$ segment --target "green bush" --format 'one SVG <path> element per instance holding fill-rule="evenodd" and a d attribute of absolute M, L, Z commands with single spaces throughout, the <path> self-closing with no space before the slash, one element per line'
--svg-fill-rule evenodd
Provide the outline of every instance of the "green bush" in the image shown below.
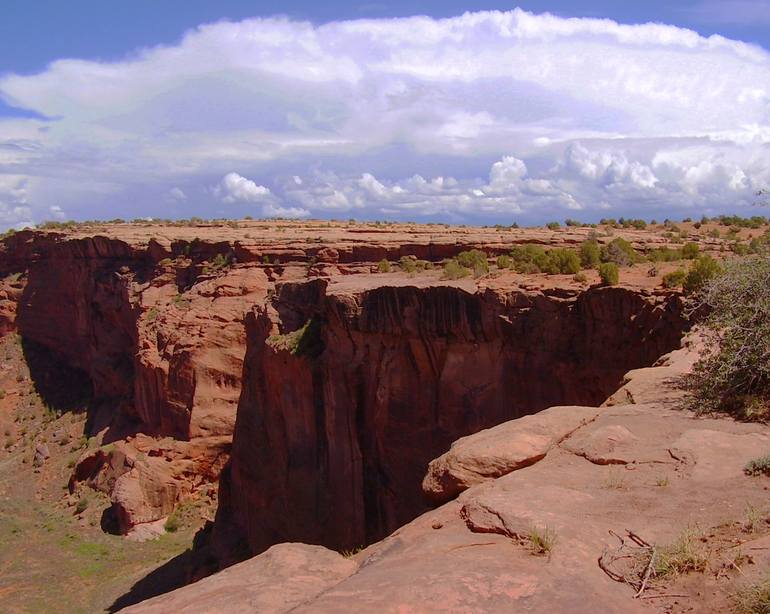
<path fill-rule="evenodd" d="M 444 274 L 443 276 L 445 279 L 454 280 L 469 276 L 471 271 L 467 268 L 460 265 L 456 259 L 452 259 L 444 264 Z"/>
<path fill-rule="evenodd" d="M 760 421 L 770 419 L 770 359 L 770 298 L 770 257 L 751 256 L 727 262 L 723 273 L 717 275 L 719 265 L 712 259 L 698 266 L 706 257 L 701 257 L 695 264 L 685 283 L 686 287 L 691 274 L 700 280 L 708 277 L 698 295 L 698 311 L 708 313 L 704 321 L 705 349 L 703 355 L 685 381 L 690 392 L 688 405 L 698 413 L 724 411 L 742 419 Z"/>
<path fill-rule="evenodd" d="M 89 506 L 90 502 L 88 498 L 84 496 L 79 499 L 76 505 L 75 510 L 77 514 L 83 513 Z"/>
<path fill-rule="evenodd" d="M 555 230 L 560 228 L 560 226 L 559 222 L 555 221 L 546 224 L 546 227 L 550 230 Z"/>
<path fill-rule="evenodd" d="M 379 273 L 387 273 L 391 271 L 391 267 L 390 263 L 387 259 L 383 259 L 378 263 L 377 268 Z"/>
<path fill-rule="evenodd" d="M 762 457 L 754 459 L 748 462 L 744 468 L 744 472 L 748 475 L 753 476 L 758 476 L 763 475 L 770 476 L 770 454 L 769 454 Z"/>
<path fill-rule="evenodd" d="M 402 256 L 399 261 L 399 265 L 402 270 L 407 273 L 414 273 L 417 269 L 417 259 L 413 256 Z"/>
<path fill-rule="evenodd" d="M 668 262 L 682 260 L 683 256 L 682 250 L 665 247 L 651 250 L 647 255 L 647 259 L 652 262 Z"/>
<path fill-rule="evenodd" d="M 177 514 L 175 509 L 168 517 L 164 525 L 164 529 L 168 532 L 173 533 L 179 530 L 181 526 L 181 521 L 178 514 Z"/>
<path fill-rule="evenodd" d="M 614 263 L 621 266 L 627 266 L 643 260 L 641 257 L 628 241 L 618 236 L 609 243 L 601 248 L 601 260 L 605 263 Z"/>
<path fill-rule="evenodd" d="M 509 269 L 513 267 L 513 260 L 510 256 L 504 255 L 500 255 L 496 260 L 496 266 L 500 269 Z"/>
<path fill-rule="evenodd" d="M 721 273 L 722 269 L 720 265 L 715 259 L 705 254 L 694 261 L 683 283 L 684 290 L 689 293 L 693 293 L 698 291 L 708 282 Z"/>
<path fill-rule="evenodd" d="M 582 243 L 580 249 L 580 260 L 583 267 L 588 268 L 595 268 L 601 263 L 601 248 L 596 240 L 589 239 Z"/>
<path fill-rule="evenodd" d="M 663 276 L 662 284 L 664 288 L 670 289 L 680 287 L 682 286 L 687 276 L 687 272 L 682 269 L 678 269 Z"/>
<path fill-rule="evenodd" d="M 613 262 L 605 262 L 600 265 L 598 269 L 599 274 L 602 284 L 610 286 L 615 285 L 619 282 L 619 270 L 617 265 Z"/>
<path fill-rule="evenodd" d="M 460 266 L 473 270 L 474 274 L 487 273 L 489 270 L 487 254 L 477 249 L 467 251 L 463 251 L 456 255 L 456 259 Z"/>
<path fill-rule="evenodd" d="M 688 242 L 683 246 L 681 251 L 682 257 L 686 259 L 693 260 L 697 258 L 699 254 L 699 247 L 697 243 L 692 242 Z"/>
<path fill-rule="evenodd" d="M 578 255 L 575 251 L 564 248 L 555 248 L 547 252 L 546 257 L 547 259 L 545 264 L 544 271 L 549 274 L 574 274 L 580 271 L 580 259 Z"/>
<path fill-rule="evenodd" d="M 527 244 L 514 247 L 511 252 L 511 257 L 513 260 L 513 266 L 518 273 L 538 273 L 545 269 L 548 260 L 546 252 L 542 246 L 534 244 Z"/>
<path fill-rule="evenodd" d="M 587 281 L 587 276 L 582 272 L 578 272 L 580 273 L 576 273 L 573 277 L 573 281 L 577 283 L 586 283 Z"/>

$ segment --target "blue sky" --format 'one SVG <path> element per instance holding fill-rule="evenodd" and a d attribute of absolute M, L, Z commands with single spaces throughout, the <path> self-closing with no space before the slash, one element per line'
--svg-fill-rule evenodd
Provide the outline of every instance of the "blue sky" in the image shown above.
<path fill-rule="evenodd" d="M 754 213 L 752 194 L 770 180 L 770 0 L 703 0 L 675 3 L 563 2 L 379 2 L 335 3 L 178 0 L 117 2 L 4 0 L 0 6 L 0 228 L 57 219 L 266 215 L 496 222 L 637 215 L 648 218 L 732 211 Z"/>

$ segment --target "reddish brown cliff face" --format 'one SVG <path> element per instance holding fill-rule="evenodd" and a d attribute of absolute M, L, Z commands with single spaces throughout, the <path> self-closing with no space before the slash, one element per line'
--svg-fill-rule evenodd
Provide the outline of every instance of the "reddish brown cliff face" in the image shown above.
<path fill-rule="evenodd" d="M 448 449 L 458 437 L 557 404 L 600 404 L 618 385 L 626 370 L 652 364 L 659 356 L 677 346 L 685 326 L 678 296 L 655 296 L 621 288 L 594 288 L 583 291 L 530 292 L 481 290 L 473 294 L 456 287 L 382 287 L 356 292 L 338 292 L 321 280 L 303 284 L 282 284 L 267 308 L 258 308 L 247 318 L 247 345 L 243 384 L 230 463 L 221 476 L 220 503 L 212 540 L 223 558 L 258 552 L 277 542 L 292 541 L 323 544 L 338 549 L 370 543 L 381 538 L 428 508 L 419 487 L 429 461 Z"/>

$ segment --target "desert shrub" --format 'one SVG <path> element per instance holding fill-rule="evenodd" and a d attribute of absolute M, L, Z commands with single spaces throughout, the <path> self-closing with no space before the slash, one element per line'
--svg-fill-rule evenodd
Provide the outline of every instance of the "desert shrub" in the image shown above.
<path fill-rule="evenodd" d="M 748 475 L 753 476 L 765 475 L 770 477 L 770 454 L 757 458 L 748 462 L 744 468 L 744 472 Z"/>
<path fill-rule="evenodd" d="M 600 264 L 601 260 L 601 248 L 596 240 L 589 239 L 583 242 L 580 247 L 580 260 L 583 267 L 588 268 L 594 268 Z"/>
<path fill-rule="evenodd" d="M 454 280 L 469 276 L 471 272 L 468 268 L 461 266 L 456 259 L 451 259 L 445 263 L 443 276 L 445 279 Z"/>
<path fill-rule="evenodd" d="M 565 221 L 565 226 L 570 227 L 577 227 L 582 226 L 580 222 L 576 220 L 571 218 L 567 218 Z"/>
<path fill-rule="evenodd" d="M 81 514 L 88 508 L 90 504 L 90 500 L 84 496 L 79 499 L 76 504 L 75 510 L 77 514 Z"/>
<path fill-rule="evenodd" d="M 687 529 L 680 534 L 676 541 L 660 550 L 654 562 L 655 573 L 659 576 L 679 575 L 691 572 L 702 572 L 706 570 L 708 565 L 708 554 L 703 543 L 699 532 L 692 529 Z"/>
<path fill-rule="evenodd" d="M 697 258 L 699 254 L 699 247 L 697 243 L 692 242 L 688 242 L 683 246 L 681 251 L 682 257 L 686 259 L 693 260 Z"/>
<path fill-rule="evenodd" d="M 164 525 L 164 529 L 168 532 L 173 533 L 177 531 L 181 528 L 181 520 L 175 509 L 168 517 Z"/>
<path fill-rule="evenodd" d="M 682 286 L 687 276 L 687 272 L 682 269 L 678 269 L 663 276 L 662 284 L 664 288 L 670 289 L 680 287 Z"/>
<path fill-rule="evenodd" d="M 547 223 L 546 226 L 549 230 L 555 230 L 560 228 L 560 223 L 556 221 L 554 221 Z"/>
<path fill-rule="evenodd" d="M 500 269 L 509 269 L 513 267 L 513 260 L 510 256 L 504 255 L 500 255 L 496 260 L 496 266 Z"/>
<path fill-rule="evenodd" d="M 586 283 L 587 281 L 587 276 L 582 272 L 577 272 L 573 277 L 573 281 L 577 282 L 578 283 Z"/>
<path fill-rule="evenodd" d="M 719 275 L 722 270 L 721 266 L 715 259 L 708 255 L 704 255 L 694 261 L 683 283 L 684 290 L 689 293 L 693 293 L 699 291 L 707 283 L 712 279 Z"/>
<path fill-rule="evenodd" d="M 271 347 L 277 350 L 288 351 L 291 355 L 315 357 L 319 355 L 323 349 L 323 342 L 321 336 L 321 328 L 319 323 L 316 319 L 311 318 L 301 327 L 291 332 L 283 334 L 272 335 L 267 338 L 266 343 Z"/>
<path fill-rule="evenodd" d="M 638 262 L 642 259 L 638 252 L 634 249 L 630 243 L 621 237 L 617 237 L 609 243 L 601 248 L 601 260 L 605 263 L 614 263 L 621 266 L 627 266 Z"/>
<path fill-rule="evenodd" d="M 770 574 L 766 574 L 762 580 L 754 584 L 746 585 L 738 590 L 734 597 L 734 612 L 737 614 L 770 614 Z"/>
<path fill-rule="evenodd" d="M 602 284 L 610 286 L 615 285 L 619 282 L 619 270 L 617 265 L 613 262 L 605 262 L 600 265 L 598 269 L 599 274 Z"/>
<path fill-rule="evenodd" d="M 404 272 L 408 273 L 412 273 L 417 270 L 416 259 L 414 256 L 402 256 L 399 261 L 399 266 Z"/>
<path fill-rule="evenodd" d="M 543 269 L 546 273 L 553 274 L 576 274 L 580 269 L 580 259 L 578 255 L 575 251 L 564 248 L 555 248 L 547 252 L 545 266 Z"/>
<path fill-rule="evenodd" d="M 460 266 L 473 270 L 474 274 L 485 273 L 489 271 L 487 254 L 477 249 L 467 251 L 463 251 L 456 255 L 456 259 Z"/>
<path fill-rule="evenodd" d="M 649 251 L 647 255 L 647 259 L 652 262 L 666 262 L 677 261 L 683 259 L 682 250 L 665 247 L 661 248 L 657 248 Z"/>
<path fill-rule="evenodd" d="M 770 328 L 770 257 L 752 256 L 727 262 L 723 274 L 715 276 L 714 266 L 720 266 L 713 261 L 699 269 L 694 268 L 707 256 L 697 260 L 693 267 L 700 279 L 709 277 L 696 299 L 700 309 L 708 314 L 704 321 L 705 347 L 703 355 L 685 381 L 690 393 L 690 407 L 700 413 L 724 411 L 742 419 L 765 420 L 769 418 L 768 405 L 770 396 Z"/>
<path fill-rule="evenodd" d="M 378 264 L 377 266 L 378 272 L 383 273 L 387 273 L 391 271 L 391 267 L 390 262 L 386 259 L 382 259 Z"/>
<path fill-rule="evenodd" d="M 547 255 L 545 250 L 542 246 L 534 244 L 516 245 L 511 252 L 511 256 L 515 270 L 520 273 L 538 273 L 545 269 L 547 262 Z"/>

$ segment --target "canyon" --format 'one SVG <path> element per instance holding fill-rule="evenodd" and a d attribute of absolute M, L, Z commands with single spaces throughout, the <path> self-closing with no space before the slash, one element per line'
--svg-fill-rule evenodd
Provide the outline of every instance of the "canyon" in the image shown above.
<path fill-rule="evenodd" d="M 663 288 L 662 277 L 678 263 L 622 267 L 620 285 L 602 286 L 595 271 L 586 270 L 584 280 L 572 275 L 521 274 L 496 267 L 484 275 L 448 280 L 439 266 L 443 260 L 477 248 L 493 259 L 521 244 L 577 248 L 593 229 L 452 228 L 441 225 L 242 221 L 235 222 L 95 224 L 60 230 L 28 230 L 10 234 L 0 244 L 0 336 L 18 335 L 31 380 L 43 403 L 57 413 L 83 412 L 83 436 L 94 439 L 73 462 L 66 486 L 72 498 L 93 491 L 103 495 L 102 529 L 136 539 L 157 537 L 179 510 L 197 504 L 217 512 L 196 537 L 195 551 L 205 555 L 186 571 L 188 581 L 232 565 L 227 572 L 268 555 L 295 572 L 306 562 L 326 571 L 312 585 L 317 595 L 361 575 L 367 551 L 377 560 L 396 536 L 410 533 L 427 544 L 439 533 L 426 525 L 482 526 L 494 507 L 472 504 L 466 493 L 529 472 L 543 472 L 563 440 L 597 420 L 600 405 L 629 407 L 628 416 L 653 403 L 649 416 L 668 416 L 677 392 L 658 381 L 627 377 L 677 351 L 690 326 L 680 290 Z M 479 460 L 479 451 L 462 452 L 465 440 L 509 424 L 535 424 L 535 434 L 513 448 L 534 449 L 514 459 Z M 641 252 L 672 243 L 664 231 L 619 229 L 599 235 L 600 244 L 621 236 Z M 725 242 L 704 232 L 691 234 L 703 252 L 719 253 Z M 397 270 L 403 258 L 429 263 L 418 270 Z M 317 550 L 279 550 L 286 541 L 308 544 Z M 343 607 L 331 591 L 324 611 Z M 549 509 L 558 507 L 558 495 L 545 493 Z M 363 553 L 347 559 L 325 549 Z M 480 531 L 511 538 L 499 527 Z M 675 364 L 692 365 L 692 352 Z M 480 446 L 498 447 L 507 436 Z M 217 579 L 218 573 L 183 591 Z M 396 264 L 383 272 L 381 260 Z"/>

